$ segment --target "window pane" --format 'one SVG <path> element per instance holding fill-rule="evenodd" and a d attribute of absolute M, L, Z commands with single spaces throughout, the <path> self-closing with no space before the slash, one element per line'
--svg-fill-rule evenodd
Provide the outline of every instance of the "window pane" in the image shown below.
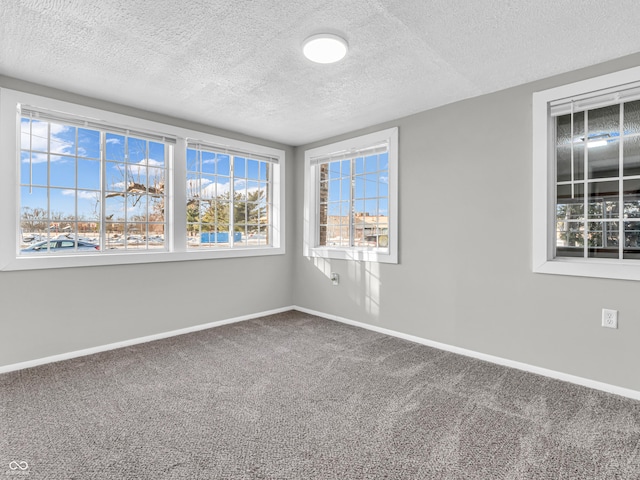
<path fill-rule="evenodd" d="M 39 185 L 46 186 L 48 182 L 48 156 L 29 152 L 21 152 L 21 163 L 20 165 L 21 183 L 27 185 Z"/>
<path fill-rule="evenodd" d="M 588 222 L 589 229 L 588 240 L 588 256 L 591 258 L 619 258 L 619 222 Z"/>
<path fill-rule="evenodd" d="M 619 185 L 618 181 L 608 181 L 604 182 L 594 182 L 589 184 L 589 210 L 588 212 L 589 218 L 618 218 L 619 212 L 619 200 L 618 193 Z"/>
<path fill-rule="evenodd" d="M 640 101 L 635 101 L 631 102 L 624 103 L 624 126 L 623 130 L 625 135 L 640 134 Z"/>
<path fill-rule="evenodd" d="M 204 199 L 214 199 L 217 195 L 217 182 L 216 184 L 217 177 L 215 176 L 202 175 L 200 179 L 200 187 L 195 196 Z"/>
<path fill-rule="evenodd" d="M 76 150 L 75 145 L 76 127 L 67 126 L 52 122 L 50 125 L 49 150 L 51 153 L 71 155 L 76 155 Z"/>
<path fill-rule="evenodd" d="M 200 157 L 201 151 L 194 149 L 187 149 L 186 162 L 187 172 L 196 172 L 200 171 L 199 163 L 200 161 Z"/>
<path fill-rule="evenodd" d="M 378 156 L 376 155 L 373 155 L 365 157 L 365 171 L 368 172 L 376 172 L 378 169 Z"/>
<path fill-rule="evenodd" d="M 327 226 L 321 224 L 319 227 L 319 240 L 318 244 L 321 246 L 327 246 L 328 244 L 327 240 L 328 236 Z"/>
<path fill-rule="evenodd" d="M 122 236 L 125 230 L 125 224 L 121 222 L 108 222 L 105 224 L 106 228 L 106 247 L 111 250 L 115 249 L 119 249 L 124 247 L 124 240 Z"/>
<path fill-rule="evenodd" d="M 234 160 L 234 177 L 237 178 L 246 178 L 246 159 L 241 157 L 235 157 Z"/>
<path fill-rule="evenodd" d="M 215 174 L 216 160 L 216 154 L 212 152 L 204 151 L 200 152 L 201 157 L 201 163 L 202 161 L 200 172 L 206 173 Z"/>
<path fill-rule="evenodd" d="M 128 137 L 127 148 L 128 156 L 127 160 L 129 163 L 138 164 L 142 165 L 148 163 L 146 162 L 147 156 L 147 142 L 144 140 L 132 137 Z"/>
<path fill-rule="evenodd" d="M 28 125 L 22 132 L 22 148 L 37 152 L 49 152 L 49 123 L 35 120 L 32 120 L 29 128 Z"/>
<path fill-rule="evenodd" d="M 164 223 L 165 217 L 165 197 L 157 195 L 151 195 L 148 197 L 149 201 L 149 221 L 155 222 L 159 222 Z M 164 232 L 164 227 L 162 229 Z"/>
<path fill-rule="evenodd" d="M 217 154 L 217 162 L 216 166 L 217 170 L 216 170 L 218 175 L 230 176 L 230 159 L 229 155 Z"/>
<path fill-rule="evenodd" d="M 126 183 L 125 182 L 126 173 L 125 172 L 124 165 L 120 163 L 108 162 L 106 164 L 106 187 L 107 191 L 122 192 L 125 190 Z"/>
<path fill-rule="evenodd" d="M 259 166 L 259 162 L 258 161 L 249 159 L 247 162 L 247 178 L 256 180 L 260 178 Z"/>
<path fill-rule="evenodd" d="M 617 176 L 619 168 L 619 146 L 620 118 L 620 105 L 613 105 L 588 111 L 588 129 L 586 137 L 588 150 L 589 178 L 601 178 Z"/>
<path fill-rule="evenodd" d="M 337 201 L 341 199 L 341 184 L 340 180 L 330 180 L 328 186 L 328 201 Z"/>
<path fill-rule="evenodd" d="M 589 178 L 600 178 L 617 177 L 619 174 L 619 139 L 613 139 L 611 140 L 590 140 L 588 143 L 588 156 Z"/>
<path fill-rule="evenodd" d="M 101 178 L 100 174 L 101 166 L 100 161 L 94 160 L 90 160 L 78 159 L 78 188 L 97 190 L 101 190 L 100 178 Z"/>
<path fill-rule="evenodd" d="M 624 221 L 624 244 L 623 259 L 640 259 L 640 221 Z"/>
<path fill-rule="evenodd" d="M 78 219 L 88 221 L 99 222 L 100 218 L 101 206 L 100 200 L 101 196 L 99 191 L 77 190 L 77 197 Z"/>
<path fill-rule="evenodd" d="M 149 141 L 148 144 L 148 165 L 153 166 L 164 167 L 165 163 L 165 145 L 160 143 Z"/>
<path fill-rule="evenodd" d="M 576 202 L 570 202 L 558 203 L 556 209 L 556 215 L 557 221 L 574 220 L 582 220 L 584 217 L 584 202 L 579 200 L 574 201 Z"/>
<path fill-rule="evenodd" d="M 129 192 L 133 189 L 139 191 L 145 188 L 147 183 L 148 173 L 148 169 L 144 166 L 137 164 L 132 165 L 127 165 L 126 168 L 127 172 L 126 177 L 126 187 Z"/>
<path fill-rule="evenodd" d="M 584 257 L 584 222 L 577 222 L 567 221 L 565 222 L 557 222 L 556 227 L 556 256 L 561 257 Z"/>
<path fill-rule="evenodd" d="M 76 163 L 74 158 L 54 155 L 50 156 L 50 185 L 60 187 L 70 187 L 72 188 L 76 186 Z"/>
<path fill-rule="evenodd" d="M 640 136 L 636 136 L 632 137 L 625 137 L 624 142 L 624 171 L 623 173 L 625 176 L 640 175 Z"/>
<path fill-rule="evenodd" d="M 355 177 L 354 186 L 354 198 L 358 199 L 365 198 L 366 194 L 366 182 L 364 176 L 357 176 Z"/>
<path fill-rule="evenodd" d="M 624 192 L 624 218 L 640 218 L 640 179 L 634 179 L 632 180 L 625 180 L 623 184 Z"/>
<path fill-rule="evenodd" d="M 78 128 L 78 156 L 98 160 L 101 158 L 100 151 L 100 132 L 96 130 L 91 130 L 82 128 Z"/>
<path fill-rule="evenodd" d="M 556 125 L 556 159 L 557 181 L 583 180 L 584 176 L 584 112 L 576 112 L 573 117 L 573 138 L 571 135 L 571 115 L 564 115 L 557 118 Z M 571 168 L 571 153 L 573 149 L 573 172 Z"/>
<path fill-rule="evenodd" d="M 106 137 L 106 159 L 115 161 L 124 162 L 124 151 L 125 137 L 121 135 L 111 134 L 113 133 L 107 133 L 105 139 Z"/>
<path fill-rule="evenodd" d="M 124 221 L 125 217 L 125 198 L 123 195 L 119 195 L 107 195 L 105 199 L 105 219 L 110 222 Z"/>
<path fill-rule="evenodd" d="M 164 193 L 165 177 L 165 173 L 164 169 L 158 168 L 149 168 L 147 172 L 147 184 L 149 193 Z"/>
<path fill-rule="evenodd" d="M 50 209 L 50 219 L 57 222 L 68 221 L 75 221 L 76 217 L 75 212 L 75 206 L 76 194 L 75 190 L 50 189 L 49 193 Z"/>

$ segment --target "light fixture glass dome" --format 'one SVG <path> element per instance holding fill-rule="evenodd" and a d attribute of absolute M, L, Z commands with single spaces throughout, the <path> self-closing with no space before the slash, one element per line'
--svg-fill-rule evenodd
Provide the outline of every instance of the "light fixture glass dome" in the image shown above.
<path fill-rule="evenodd" d="M 305 40 L 303 44 L 303 53 L 311 61 L 324 64 L 337 62 L 342 59 L 346 55 L 348 47 L 347 42 L 342 38 L 336 35 L 330 34 L 318 34 L 310 37 Z"/>

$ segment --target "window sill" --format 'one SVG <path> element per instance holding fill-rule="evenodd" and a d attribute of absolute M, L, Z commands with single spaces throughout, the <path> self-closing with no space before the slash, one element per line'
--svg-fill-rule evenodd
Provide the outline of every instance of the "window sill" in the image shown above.
<path fill-rule="evenodd" d="M 634 261 L 596 259 L 568 258 L 563 258 L 544 261 L 537 265 L 533 269 L 534 273 L 564 275 L 585 277 L 604 278 L 626 280 L 640 280 L 640 266 Z"/>
<path fill-rule="evenodd" d="M 0 271 L 10 271 L 81 267 L 151 263 L 160 263 L 182 261 L 205 260 L 227 258 L 237 258 L 261 256 L 280 255 L 285 253 L 284 248 L 270 247 L 249 247 L 247 248 L 236 248 L 230 250 L 175 252 L 115 253 L 102 253 L 98 255 L 90 254 L 58 255 L 13 257 L 0 262 Z"/>
<path fill-rule="evenodd" d="M 382 250 L 361 248 L 363 249 L 350 248 L 314 247 L 309 249 L 305 254 L 306 257 L 333 259 L 383 263 L 398 264 L 397 255 L 392 254 L 386 249 Z"/>

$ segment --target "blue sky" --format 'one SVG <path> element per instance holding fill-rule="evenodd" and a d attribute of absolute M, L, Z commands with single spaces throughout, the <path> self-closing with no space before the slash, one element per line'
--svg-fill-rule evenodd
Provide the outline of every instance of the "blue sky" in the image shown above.
<path fill-rule="evenodd" d="M 61 213 L 63 217 L 74 217 L 77 197 L 78 218 L 99 219 L 100 206 L 98 202 L 100 195 L 100 131 L 39 121 L 30 122 L 24 118 L 22 122 L 21 183 L 28 186 L 21 187 L 21 207 L 47 209 L 47 181 L 51 187 L 48 192 L 51 212 Z M 159 143 L 107 132 L 105 150 L 107 162 L 105 171 L 107 190 L 113 192 L 124 192 L 126 180 L 156 187 L 164 177 L 165 146 Z M 115 197 L 106 200 L 106 216 L 124 217 L 124 197 Z M 127 213 L 129 217 L 144 214 L 147 208 L 146 199 L 138 199 L 136 205 L 129 204 Z"/>
<path fill-rule="evenodd" d="M 21 183 L 21 207 L 46 209 L 48 189 L 51 212 L 61 213 L 63 217 L 75 217 L 77 197 L 78 218 L 98 220 L 100 210 L 100 131 L 67 125 L 22 119 L 22 126 L 20 179 Z M 105 182 L 107 192 L 125 192 L 126 181 L 156 187 L 164 178 L 165 146 L 161 143 L 108 132 L 105 137 Z M 187 184 L 189 193 L 200 198 L 211 198 L 230 192 L 231 156 L 226 154 L 187 149 Z M 266 162 L 239 157 L 234 157 L 234 190 L 245 194 L 259 190 L 267 191 L 268 166 Z M 124 218 L 125 205 L 123 196 L 115 196 L 105 199 L 105 216 L 113 219 Z M 146 213 L 148 200 L 150 212 L 156 199 L 137 197 L 126 206 L 128 218 Z"/>
<path fill-rule="evenodd" d="M 329 215 L 336 215 L 345 216 L 349 214 L 349 202 L 351 183 L 351 169 L 354 168 L 354 208 L 356 213 L 368 213 L 372 215 L 388 215 L 388 153 L 363 157 L 357 157 L 353 163 L 350 159 L 329 163 L 329 190 L 328 194 L 329 210 Z"/>

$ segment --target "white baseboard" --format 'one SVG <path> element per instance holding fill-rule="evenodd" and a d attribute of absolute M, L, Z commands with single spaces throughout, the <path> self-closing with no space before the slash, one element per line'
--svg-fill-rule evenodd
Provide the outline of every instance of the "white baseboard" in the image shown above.
<path fill-rule="evenodd" d="M 633 390 L 581 377 L 499 357 L 461 348 L 411 335 L 380 327 L 309 309 L 297 306 L 291 307 L 299 311 L 339 322 L 389 335 L 438 349 L 482 360 L 496 364 L 556 379 L 629 398 L 640 401 L 640 391 Z"/>
<path fill-rule="evenodd" d="M 203 330 L 224 325 L 235 323 L 274 314 L 290 311 L 294 307 L 286 307 L 227 319 L 165 332 L 109 344 L 66 353 L 8 365 L 4 366 L 0 366 L 0 374 L 65 360 L 134 345 L 153 341 Z"/>
<path fill-rule="evenodd" d="M 633 390 L 540 367 L 474 351 L 434 341 L 330 314 L 294 305 L 213 322 L 114 343 L 8 365 L 0 367 L 0 374 L 88 355 L 198 331 L 257 318 L 264 316 L 295 310 L 342 323 L 374 331 L 438 349 L 537 374 L 633 399 L 640 400 L 640 391 Z"/>

